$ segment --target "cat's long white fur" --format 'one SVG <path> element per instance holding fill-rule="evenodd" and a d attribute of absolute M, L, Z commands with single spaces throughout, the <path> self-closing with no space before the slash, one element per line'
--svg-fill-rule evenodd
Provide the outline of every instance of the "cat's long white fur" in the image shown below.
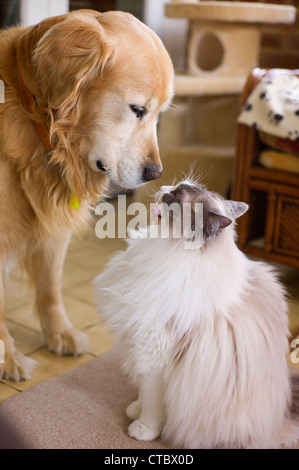
<path fill-rule="evenodd" d="M 162 416 L 160 422 L 163 437 L 176 447 L 199 448 L 223 447 L 264 448 L 296 445 L 296 440 L 299 436 L 299 427 L 289 419 L 291 388 L 286 357 L 288 353 L 288 320 L 284 289 L 270 266 L 249 260 L 237 247 L 234 241 L 234 227 L 230 226 L 223 230 L 213 241 L 200 250 L 186 250 L 181 240 L 138 238 L 128 242 L 128 248 L 114 256 L 104 272 L 95 279 L 96 300 L 100 314 L 114 334 L 122 351 L 124 369 L 136 384 L 155 384 L 158 400 L 164 400 L 158 407 Z M 131 435 L 138 438 L 151 438 L 139 428 L 144 424 L 136 412 L 135 430 L 131 429 Z M 143 407 L 139 397 L 138 406 Z M 154 398 L 151 406 L 156 407 Z"/>

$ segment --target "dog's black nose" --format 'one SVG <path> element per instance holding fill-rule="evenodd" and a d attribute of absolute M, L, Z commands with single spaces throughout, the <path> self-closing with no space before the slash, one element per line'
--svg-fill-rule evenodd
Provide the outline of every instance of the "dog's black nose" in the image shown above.
<path fill-rule="evenodd" d="M 162 174 L 162 169 L 160 166 L 152 165 L 154 166 L 149 166 L 144 168 L 143 173 L 143 178 L 145 181 L 149 181 L 160 178 Z"/>

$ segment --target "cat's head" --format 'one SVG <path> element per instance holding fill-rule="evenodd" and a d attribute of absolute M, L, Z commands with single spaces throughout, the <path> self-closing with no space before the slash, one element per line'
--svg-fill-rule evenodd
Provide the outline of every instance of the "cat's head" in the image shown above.
<path fill-rule="evenodd" d="M 219 195 L 215 193 L 208 191 L 206 187 L 191 180 L 186 179 L 174 186 L 162 186 L 157 196 L 157 200 L 161 211 L 158 215 L 163 220 L 167 212 L 170 227 L 174 227 L 177 218 L 179 218 L 180 230 L 183 237 L 192 241 L 198 232 L 201 229 L 202 244 L 205 244 L 217 236 L 226 228 L 234 225 L 234 221 L 248 210 L 249 206 L 245 203 L 230 200 L 226 200 Z M 180 213 L 181 217 L 178 217 L 178 212 L 168 209 L 176 207 Z M 182 216 L 185 210 L 190 211 L 185 218 Z M 185 227 L 182 226 L 185 220 Z"/>

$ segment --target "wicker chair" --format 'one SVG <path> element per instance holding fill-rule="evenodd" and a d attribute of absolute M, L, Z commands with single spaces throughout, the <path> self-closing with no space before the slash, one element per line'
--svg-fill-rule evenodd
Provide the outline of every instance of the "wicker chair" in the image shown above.
<path fill-rule="evenodd" d="M 239 124 L 237 138 L 237 148 L 231 198 L 237 200 L 244 201 L 250 205 L 250 210 L 238 221 L 239 239 L 239 247 L 246 253 L 267 259 L 287 264 L 292 266 L 299 267 L 299 174 L 281 170 L 265 168 L 259 162 L 260 151 L 266 147 L 261 140 L 259 132 L 254 128 Z M 242 106 L 253 89 L 269 71 L 257 68 L 253 71 L 248 80 L 242 96 Z M 299 76 L 299 70 L 294 70 L 294 75 Z"/>

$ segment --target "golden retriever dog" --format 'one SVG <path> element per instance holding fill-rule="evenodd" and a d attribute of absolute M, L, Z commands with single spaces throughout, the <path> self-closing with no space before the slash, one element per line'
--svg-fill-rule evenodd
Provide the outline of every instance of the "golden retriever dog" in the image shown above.
<path fill-rule="evenodd" d="M 0 285 L 0 336 L 5 348 L 5 362 L 0 365 L 0 378 L 23 380 L 30 376 L 34 362 L 17 350 L 6 326 L 5 315 L 3 275 L 13 259 L 17 259 L 28 271 L 36 289 L 36 304 L 44 340 L 50 350 L 58 354 L 83 354 L 88 348 L 88 340 L 84 333 L 74 328 L 67 316 L 63 304 L 61 290 L 63 263 L 72 232 L 82 231 L 90 219 L 90 207 L 100 198 L 107 183 L 111 181 L 124 188 L 134 188 L 160 176 L 162 170 L 157 141 L 156 128 L 159 113 L 167 108 L 173 95 L 173 69 L 171 61 L 160 39 L 145 25 L 128 13 L 118 12 L 101 13 L 90 10 L 78 10 L 62 16 L 49 18 L 29 28 L 16 27 L 2 31 L 0 37 L 0 79 L 5 88 L 5 102 L 0 104 L 0 258 L 2 275 Z"/>

